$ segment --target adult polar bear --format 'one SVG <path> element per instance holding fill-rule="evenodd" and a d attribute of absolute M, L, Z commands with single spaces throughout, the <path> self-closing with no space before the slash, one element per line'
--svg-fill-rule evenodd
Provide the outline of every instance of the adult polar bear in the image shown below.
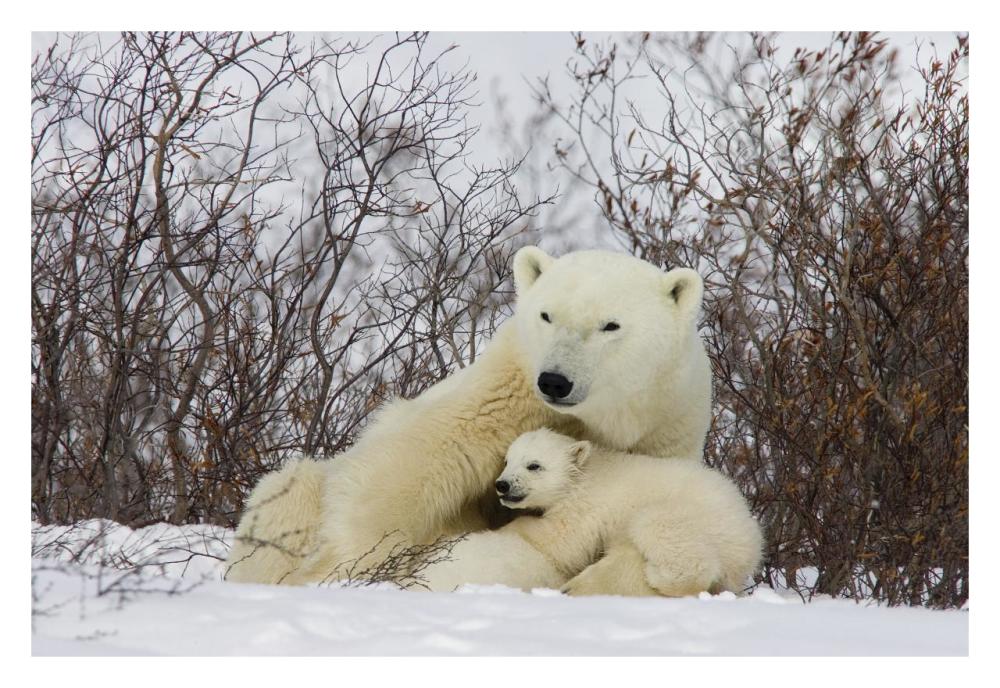
<path fill-rule="evenodd" d="M 664 273 L 651 264 L 628 255 L 604 251 L 578 251 L 555 259 L 534 246 L 517 251 L 513 267 L 517 302 L 514 315 L 498 328 L 492 341 L 477 361 L 410 400 L 396 399 L 382 408 L 351 450 L 330 461 L 297 460 L 261 481 L 250 497 L 228 560 L 227 577 L 230 581 L 304 583 L 339 577 L 350 562 L 356 572 L 382 561 L 394 546 L 429 543 L 442 536 L 481 530 L 489 526 L 481 506 L 493 497 L 493 483 L 502 468 L 507 447 L 522 433 L 545 427 L 616 450 L 700 461 L 710 420 L 711 373 L 696 324 L 702 300 L 702 280 L 695 271 L 681 267 Z M 663 559 L 644 549 L 657 543 L 634 543 L 637 552 L 647 563 Z"/>

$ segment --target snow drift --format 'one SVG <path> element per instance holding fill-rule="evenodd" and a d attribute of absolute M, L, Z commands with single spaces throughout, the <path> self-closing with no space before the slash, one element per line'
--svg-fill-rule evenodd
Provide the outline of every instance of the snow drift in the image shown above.
<path fill-rule="evenodd" d="M 506 588 L 468 586 L 452 594 L 403 591 L 384 585 L 369 587 L 281 587 L 223 583 L 222 564 L 232 532 L 212 526 L 159 524 L 135 531 L 107 521 L 87 521 L 71 526 L 33 526 L 33 655 L 891 655 L 966 655 L 968 651 L 968 612 L 870 606 L 826 598 L 804 603 L 795 593 L 759 587 L 743 599 L 730 594 L 679 599 L 598 597 L 570 598 L 548 589 L 527 594 Z"/>

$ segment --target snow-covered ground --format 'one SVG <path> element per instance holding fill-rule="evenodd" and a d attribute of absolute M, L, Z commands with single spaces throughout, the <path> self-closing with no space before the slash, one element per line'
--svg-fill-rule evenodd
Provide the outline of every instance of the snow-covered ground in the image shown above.
<path fill-rule="evenodd" d="M 91 521 L 72 527 L 33 527 L 33 655 L 859 655 L 966 655 L 968 651 L 968 612 L 862 606 L 846 600 L 819 599 L 804 604 L 797 595 L 758 588 L 751 597 L 738 598 L 730 594 L 683 599 L 569 598 L 547 589 L 528 594 L 504 588 L 465 588 L 454 594 L 411 592 L 386 588 L 284 587 L 222 583 L 222 563 L 232 531 L 206 526 L 170 526 L 162 524 L 135 531 L 109 522 Z"/>

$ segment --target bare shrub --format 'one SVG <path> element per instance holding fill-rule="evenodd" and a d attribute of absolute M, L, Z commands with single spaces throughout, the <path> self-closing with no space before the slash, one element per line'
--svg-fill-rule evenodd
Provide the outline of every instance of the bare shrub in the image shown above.
<path fill-rule="evenodd" d="M 350 445 L 372 409 L 388 395 L 414 395 L 474 357 L 510 298 L 505 281 L 515 238 L 544 199 L 523 200 L 512 183 L 518 160 L 482 168 L 466 160 L 474 129 L 464 119 L 473 94 L 471 73 L 450 67 L 450 52 L 429 55 L 423 33 L 382 38 L 369 43 L 319 41 L 303 47 L 286 34 L 123 33 L 106 45 L 104 36 L 63 36 L 32 64 L 32 510 L 44 524 L 98 516 L 137 526 L 151 521 L 234 523 L 249 487 L 291 452 L 330 455 Z"/>
<path fill-rule="evenodd" d="M 368 587 L 385 584 L 404 590 L 420 589 L 429 590 L 424 573 L 428 567 L 451 560 L 452 549 L 466 536 L 442 537 L 428 544 L 408 544 L 398 543 L 389 548 L 387 555 L 372 564 L 363 562 L 399 531 L 386 533 L 372 548 L 355 559 L 335 566 L 320 583 L 327 585 L 335 584 L 344 587 Z"/>
<path fill-rule="evenodd" d="M 743 46 L 726 44 L 733 36 L 637 36 L 630 46 L 592 45 L 580 36 L 569 70 L 577 86 L 566 104 L 540 83 L 537 95 L 564 120 L 564 140 L 556 143 L 554 163 L 590 185 L 608 225 L 630 252 L 663 266 L 692 265 L 706 277 L 707 305 L 703 326 L 715 372 L 714 422 L 707 443 L 707 460 L 738 480 L 767 531 L 766 565 L 760 579 L 815 593 L 942 607 L 961 606 L 968 597 L 968 157 L 967 36 L 945 55 L 919 56 L 922 93 L 901 94 L 896 54 L 876 34 L 838 34 L 824 50 L 777 51 L 773 37 L 752 34 Z M 662 114 L 634 104 L 636 87 L 648 93 L 656 87 Z M 817 571 L 814 581 L 798 574 L 806 567 Z"/>
<path fill-rule="evenodd" d="M 119 609 L 138 597 L 153 595 L 180 595 L 218 578 L 218 567 L 229 547 L 223 529 L 213 526 L 186 526 L 182 529 L 162 523 L 134 531 L 125 526 L 106 520 L 97 519 L 77 522 L 66 526 L 33 524 L 31 549 L 32 563 L 32 618 L 51 615 L 66 606 L 79 606 L 80 617 L 98 609 Z"/>

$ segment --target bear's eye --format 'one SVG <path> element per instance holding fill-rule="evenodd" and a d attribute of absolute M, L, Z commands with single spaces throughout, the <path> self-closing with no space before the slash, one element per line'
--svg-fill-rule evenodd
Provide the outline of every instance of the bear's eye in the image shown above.
<path fill-rule="evenodd" d="M 614 321 L 606 323 L 602 329 L 604 332 L 613 331 L 620 329 L 620 325 Z"/>
<path fill-rule="evenodd" d="M 541 319 L 548 323 L 552 323 L 549 314 L 546 312 L 541 312 Z"/>
<path fill-rule="evenodd" d="M 526 468 L 530 471 L 537 471 L 541 468 L 540 464 L 534 462 L 529 464 L 528 464 Z"/>

